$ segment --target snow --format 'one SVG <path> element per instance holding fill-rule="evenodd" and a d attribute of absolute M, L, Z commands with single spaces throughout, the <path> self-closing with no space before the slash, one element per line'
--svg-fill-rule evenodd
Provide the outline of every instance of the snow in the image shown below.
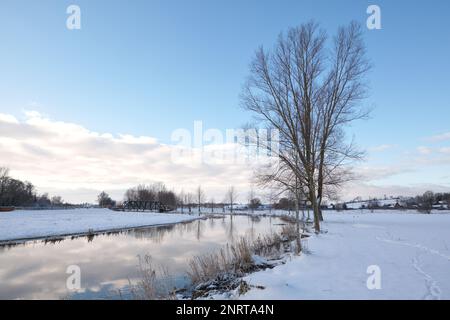
<path fill-rule="evenodd" d="M 102 231 L 134 227 L 156 225 L 169 224 L 196 219 L 197 215 L 142 212 L 124 212 L 114 211 L 107 209 L 92 209 L 50 210 L 21 210 L 5 213 L 0 213 L 0 241 L 58 236 L 73 234 Z"/>
<path fill-rule="evenodd" d="M 251 274 L 244 279 L 251 285 L 264 286 L 265 290 L 254 288 L 239 298 L 244 299 L 450 299 L 450 213 L 432 214 L 404 213 L 380 210 L 375 213 L 340 213 L 325 211 L 324 233 L 312 236 L 308 241 L 309 252 L 295 257 L 284 265 Z M 381 273 L 381 289 L 368 290 L 367 281 L 372 274 L 368 274 L 368 266 L 379 266 Z"/>

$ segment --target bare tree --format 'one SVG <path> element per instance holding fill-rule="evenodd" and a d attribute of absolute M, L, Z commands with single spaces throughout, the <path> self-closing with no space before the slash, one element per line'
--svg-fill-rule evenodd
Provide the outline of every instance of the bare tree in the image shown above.
<path fill-rule="evenodd" d="M 177 197 L 174 191 L 168 190 L 164 183 L 159 182 L 148 185 L 141 184 L 133 188 L 128 189 L 125 193 L 124 198 L 127 201 L 158 201 L 162 203 L 167 206 L 173 207 L 173 209 L 176 209 L 177 203 Z"/>
<path fill-rule="evenodd" d="M 201 206 L 202 204 L 205 200 L 205 194 L 200 185 L 199 185 L 196 190 L 196 198 L 198 206 L 198 212 L 200 215 L 201 211 Z"/>
<path fill-rule="evenodd" d="M 186 194 L 185 195 L 185 201 L 184 201 L 185 203 L 188 207 L 189 213 L 193 212 L 192 211 L 192 206 L 194 199 L 194 197 L 192 193 L 188 193 Z"/>
<path fill-rule="evenodd" d="M 433 209 L 433 205 L 435 200 L 435 196 L 433 192 L 431 191 L 426 191 L 420 198 L 419 196 L 420 200 L 418 206 L 419 213 L 420 212 L 422 212 L 430 214 L 432 209 Z"/>
<path fill-rule="evenodd" d="M 6 195 L 6 190 L 9 178 L 9 169 L 5 167 L 0 167 L 0 205 L 3 205 L 5 201 Z"/>
<path fill-rule="evenodd" d="M 261 201 L 256 195 L 253 185 L 252 185 L 248 194 L 248 208 L 250 209 L 252 214 L 253 214 L 255 209 L 258 209 L 261 205 Z"/>
<path fill-rule="evenodd" d="M 252 205 L 252 200 L 255 199 L 255 194 L 253 186 L 252 185 L 248 194 L 248 208 L 252 211 L 250 212 L 254 213 L 254 209 L 255 209 Z"/>
<path fill-rule="evenodd" d="M 0 167 L 0 181 L 2 181 L 7 178 L 9 177 L 9 169 L 5 167 Z"/>
<path fill-rule="evenodd" d="M 274 188 L 270 188 L 265 197 L 267 202 L 269 203 L 269 212 L 271 215 L 272 211 L 272 208 L 276 202 L 277 202 L 279 198 L 279 194 Z"/>
<path fill-rule="evenodd" d="M 32 204 L 36 202 L 36 195 L 34 186 L 29 182 L 23 181 L 9 177 L 9 170 L 6 168 L 0 168 L 0 206 L 27 206 Z"/>
<path fill-rule="evenodd" d="M 63 205 L 63 200 L 61 196 L 54 196 L 51 198 L 51 202 L 52 206 L 59 206 Z"/>
<path fill-rule="evenodd" d="M 103 208 L 115 206 L 115 201 L 111 199 L 111 197 L 104 191 L 102 191 L 98 196 L 98 202 L 99 206 Z M 48 198 L 48 196 L 45 197 Z"/>
<path fill-rule="evenodd" d="M 252 213 L 254 213 L 254 210 L 259 208 L 261 205 L 261 200 L 259 198 L 255 197 L 251 198 L 248 205 L 251 210 Z"/>
<path fill-rule="evenodd" d="M 210 204 L 212 213 L 214 213 L 215 203 L 215 199 L 213 198 L 210 199 Z"/>
<path fill-rule="evenodd" d="M 299 214 L 300 204 L 304 202 L 304 199 L 308 197 L 308 189 L 300 181 L 298 177 L 291 169 L 282 162 L 274 166 L 271 164 L 262 167 L 256 171 L 256 179 L 261 187 L 268 187 L 271 189 L 272 197 L 278 198 L 282 195 L 288 196 L 294 204 L 297 219 L 299 219 Z M 302 217 L 304 219 L 304 213 Z"/>
<path fill-rule="evenodd" d="M 178 206 L 181 208 L 181 213 L 185 213 L 184 212 L 185 195 L 183 190 L 178 194 L 177 199 Z"/>
<path fill-rule="evenodd" d="M 281 164 L 279 168 L 282 173 L 278 183 L 289 180 L 284 179 L 289 175 L 295 177 L 296 182 L 290 183 L 287 189 L 291 191 L 294 184 L 297 194 L 304 189 L 303 193 L 310 201 L 313 209 L 315 231 L 320 232 L 321 213 L 320 208 L 326 185 L 338 187 L 349 177 L 343 173 L 349 161 L 361 158 L 361 153 L 356 150 L 353 143 L 346 142 L 343 128 L 351 122 L 365 117 L 368 113 L 359 106 L 366 93 L 364 78 L 370 66 L 365 58 L 365 50 L 360 27 L 355 23 L 339 29 L 331 49 L 325 47 L 327 37 L 325 32 L 319 29 L 317 24 L 310 22 L 299 27 L 290 29 L 285 37 L 281 34 L 273 51 L 268 53 L 261 48 L 258 50 L 251 66 L 250 75 L 242 95 L 243 107 L 255 114 L 257 120 L 266 124 L 267 128 L 276 129 L 279 133 L 279 148 L 276 152 Z"/>
<path fill-rule="evenodd" d="M 237 198 L 237 194 L 234 186 L 232 186 L 227 190 L 226 197 L 226 202 L 228 202 L 230 206 L 230 212 L 233 213 L 233 205 L 235 202 Z"/>

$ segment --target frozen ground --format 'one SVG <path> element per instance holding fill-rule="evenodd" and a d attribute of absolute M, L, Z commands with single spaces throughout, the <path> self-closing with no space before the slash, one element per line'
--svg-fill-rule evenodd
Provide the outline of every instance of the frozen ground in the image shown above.
<path fill-rule="evenodd" d="M 21 210 L 5 213 L 0 213 L 0 241 L 64 235 L 82 233 L 86 233 L 90 231 L 99 231 L 132 227 L 155 225 L 168 224 L 191 220 L 198 217 L 197 215 L 157 213 L 118 212 L 107 209 L 74 209 L 72 210 Z"/>
<path fill-rule="evenodd" d="M 349 213 L 326 212 L 323 228 L 327 233 L 311 237 L 308 241 L 309 253 L 294 258 L 284 265 L 249 275 L 245 278 L 251 285 L 263 285 L 266 289 L 252 289 L 240 299 L 450 299 L 450 214 L 446 211 L 430 215 L 414 213 L 378 212 L 374 213 L 356 211 Z M 369 276 L 367 268 L 373 265 L 379 266 L 381 273 L 381 289 L 368 290 L 366 283 Z"/>

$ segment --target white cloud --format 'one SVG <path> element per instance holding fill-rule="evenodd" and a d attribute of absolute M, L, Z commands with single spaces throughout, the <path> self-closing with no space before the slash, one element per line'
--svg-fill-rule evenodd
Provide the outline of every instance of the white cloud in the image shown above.
<path fill-rule="evenodd" d="M 436 135 L 426 138 L 425 139 L 425 140 L 435 142 L 450 140 L 450 132 L 445 132 L 447 133 L 444 133 Z"/>
<path fill-rule="evenodd" d="M 384 179 L 393 176 L 414 171 L 413 167 L 409 167 L 402 165 L 394 166 L 390 166 L 384 165 L 386 166 L 360 166 L 354 170 L 360 180 L 370 181 L 374 181 Z"/>
<path fill-rule="evenodd" d="M 428 155 L 432 153 L 432 149 L 428 147 L 424 146 L 420 146 L 416 148 L 418 149 L 417 150 L 420 154 L 424 155 Z"/>
<path fill-rule="evenodd" d="M 60 193 L 67 201 L 95 201 L 96 192 L 104 189 L 111 190 L 115 195 L 122 194 L 125 189 L 136 184 L 162 181 L 169 187 L 178 190 L 192 191 L 200 183 L 210 196 L 214 196 L 217 201 L 221 201 L 227 187 L 233 185 L 244 193 L 250 181 L 252 169 L 249 165 L 234 163 L 203 163 L 194 161 L 190 158 L 174 163 L 172 159 L 173 146 L 161 144 L 153 137 L 141 136 L 137 137 L 129 134 L 114 135 L 109 133 L 98 133 L 76 124 L 51 120 L 34 111 L 26 111 L 24 121 L 19 121 L 10 115 L 0 115 L 0 153 L 2 154 L 0 166 L 9 166 L 14 177 L 33 182 L 41 192 Z"/>
<path fill-rule="evenodd" d="M 34 118 L 42 118 L 43 116 L 42 114 L 37 111 L 33 110 L 24 110 L 23 112 L 26 117 L 31 119 Z"/>
<path fill-rule="evenodd" d="M 10 123 L 17 124 L 18 122 L 18 121 L 15 117 L 11 115 L 3 114 L 0 113 L 0 122 Z"/>
<path fill-rule="evenodd" d="M 369 151 L 376 152 L 382 152 L 393 148 L 397 146 L 395 145 L 387 144 L 384 144 L 380 145 L 369 148 Z"/>
<path fill-rule="evenodd" d="M 450 147 L 443 147 L 439 149 L 439 152 L 446 154 L 450 154 Z"/>
<path fill-rule="evenodd" d="M 42 105 L 38 102 L 34 100 L 32 100 L 28 102 L 28 106 L 32 108 L 37 108 L 41 106 Z"/>

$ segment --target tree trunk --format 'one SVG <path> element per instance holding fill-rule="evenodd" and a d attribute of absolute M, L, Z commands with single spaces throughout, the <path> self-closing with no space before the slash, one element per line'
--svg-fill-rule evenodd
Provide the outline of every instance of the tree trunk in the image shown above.
<path fill-rule="evenodd" d="M 319 209 L 318 205 L 316 192 L 314 184 L 312 179 L 311 178 L 309 184 L 310 200 L 313 208 L 314 220 L 314 228 L 316 233 L 320 233 L 320 222 Z"/>
<path fill-rule="evenodd" d="M 319 215 L 319 220 L 322 221 L 323 221 L 323 216 L 321 206 L 319 201 L 318 207 Z"/>
<path fill-rule="evenodd" d="M 299 210 L 299 204 L 297 199 L 296 201 L 296 228 L 297 244 L 296 253 L 299 255 L 302 249 L 301 244 L 301 231 L 300 227 Z"/>
<path fill-rule="evenodd" d="M 317 200 L 318 204 L 319 220 L 323 222 L 323 217 L 321 207 L 323 191 L 324 177 L 323 170 L 324 172 L 324 167 L 325 149 L 325 145 L 322 145 L 320 153 L 320 163 L 318 173 L 318 181 Z"/>

